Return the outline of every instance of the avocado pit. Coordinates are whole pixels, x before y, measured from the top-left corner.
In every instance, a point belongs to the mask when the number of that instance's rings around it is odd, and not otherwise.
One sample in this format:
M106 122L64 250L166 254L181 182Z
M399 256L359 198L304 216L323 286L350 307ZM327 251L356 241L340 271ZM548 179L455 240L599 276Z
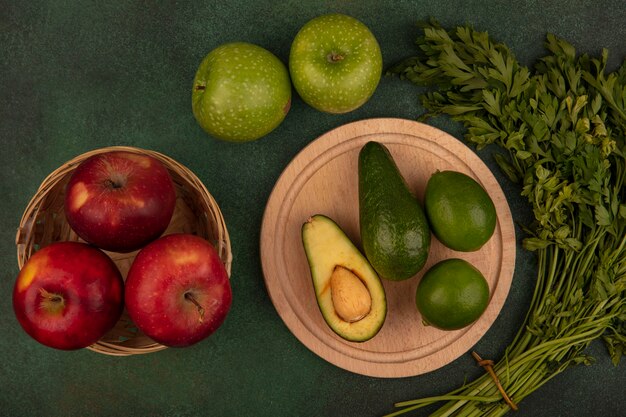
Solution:
M358 321L362 319L371 311L372 301L369 291L361 279L351 271L344 267L337 265L334 269L330 279L331 297L334 308L338 316L343 320L350 323Z

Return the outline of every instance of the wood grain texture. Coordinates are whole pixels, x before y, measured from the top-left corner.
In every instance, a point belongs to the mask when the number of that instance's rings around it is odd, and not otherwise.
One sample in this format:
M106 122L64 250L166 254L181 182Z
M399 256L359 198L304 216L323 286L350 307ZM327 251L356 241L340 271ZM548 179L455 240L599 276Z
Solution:
M278 313L293 334L312 351L327 361L352 372L377 377L402 377L418 375L440 368L469 350L486 332L498 316L507 296L512 280L515 262L515 234L511 214L504 194L489 169L474 152L457 139L431 126L403 119L378 118L364 120L344 125L323 135L303 149L284 170L274 187L265 210L260 239L262 264L267 290ZM486 189L496 206L498 220L494 236L478 251L469 253L455 252L445 247L433 237L427 265L414 277L402 282L384 281L388 307L387 318L379 334L369 341L361 343L348 342L335 335L325 323L316 302L307 261L301 240L301 227L310 215L325 214L334 220L360 249L358 210L358 154L362 146L371 139L387 145L414 195L421 201L428 178L437 170L451 169L470 175ZM423 325L415 304L415 291L420 278L426 270L436 262L451 257L462 258L472 263L485 275L490 287L491 298L488 308L478 321L462 330L444 331Z

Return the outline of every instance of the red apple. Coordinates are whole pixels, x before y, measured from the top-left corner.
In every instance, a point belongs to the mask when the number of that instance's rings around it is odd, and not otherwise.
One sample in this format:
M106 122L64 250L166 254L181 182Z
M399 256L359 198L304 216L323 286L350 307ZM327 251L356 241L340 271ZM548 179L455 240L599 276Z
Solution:
M194 235L178 233L162 237L149 244L140 251L133 262L126 278L125 302L128 314L140 330L157 342L170 347L179 347L188 346L198 342L212 334L224 321L231 306L232 296L228 274L214 247L203 238Z
M68 222L72 228L82 239L102 249L118 252L129 252L140 248L161 235L169 224L175 207L176 195L172 178L163 164L151 156L123 151L112 151L94 155L81 163L73 173L66 188L65 203L65 212Z
M117 267L109 257L98 249L83 243L75 242L58 242L53 243L34 253L22 268L15 283L13 293L13 306L17 319L25 331L38 342L57 349L70 350L84 348L96 342L117 323L123 310L123 279Z

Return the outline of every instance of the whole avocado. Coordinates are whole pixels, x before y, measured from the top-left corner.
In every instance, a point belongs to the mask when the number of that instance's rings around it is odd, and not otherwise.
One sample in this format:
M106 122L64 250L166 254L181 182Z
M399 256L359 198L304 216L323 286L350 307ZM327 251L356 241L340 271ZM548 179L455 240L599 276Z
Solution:
M427 220L423 210L418 201L410 191L389 150L380 142L370 141L361 148L358 162L360 231L363 248L367 258L380 276L386 279L396 281L404 280L412 277L422 269L426 262L429 252L431 236Z

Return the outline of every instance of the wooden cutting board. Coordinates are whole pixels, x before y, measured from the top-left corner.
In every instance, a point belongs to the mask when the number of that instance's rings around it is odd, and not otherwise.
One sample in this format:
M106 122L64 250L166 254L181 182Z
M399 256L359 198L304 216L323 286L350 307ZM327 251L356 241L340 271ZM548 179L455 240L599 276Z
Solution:
M262 264L267 290L278 313L293 334L312 351L327 361L352 372L377 377L408 377L428 372L448 364L470 349L486 332L496 319L506 299L513 276L516 246L512 217L504 194L488 167L464 144L446 133L425 124L402 119L379 118L346 124L323 135L304 148L287 166L276 183L265 209L260 239ZM301 225L313 214L323 214L333 219L360 249L358 206L358 154L362 146L371 139L387 145L414 195L421 201L427 181L436 170L456 170L472 176L487 190L496 207L498 220L493 237L477 252L466 253L451 251L433 237L427 265L413 278L400 282L384 281L388 307L387 318L380 332L371 340L361 343L348 342L335 335L326 324L319 310L315 297L309 269L301 239ZM451 257L464 258L482 271L490 286L491 298L488 308L478 321L462 330L444 331L423 325L415 304L415 291L420 278L426 270L436 262Z

